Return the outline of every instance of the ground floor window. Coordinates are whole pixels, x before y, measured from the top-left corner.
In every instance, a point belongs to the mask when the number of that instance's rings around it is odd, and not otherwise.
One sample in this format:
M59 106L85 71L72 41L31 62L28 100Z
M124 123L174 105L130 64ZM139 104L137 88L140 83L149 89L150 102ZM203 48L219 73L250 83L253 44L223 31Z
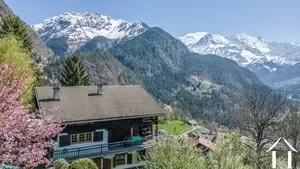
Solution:
M125 155L126 154L119 154L115 156L115 166L122 165L126 164Z
M88 132L86 133L81 133L75 134L71 134L71 144L74 144L88 142L92 142L92 132Z

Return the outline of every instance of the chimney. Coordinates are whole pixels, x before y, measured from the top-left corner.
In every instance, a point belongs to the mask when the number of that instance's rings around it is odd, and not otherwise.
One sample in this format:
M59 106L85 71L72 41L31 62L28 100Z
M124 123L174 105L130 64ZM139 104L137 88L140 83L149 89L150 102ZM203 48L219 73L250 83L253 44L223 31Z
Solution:
M59 85L55 84L53 87L53 100L60 100L59 93L60 88Z
M103 88L103 84L101 83L97 85L97 95L102 95L103 93L102 94Z

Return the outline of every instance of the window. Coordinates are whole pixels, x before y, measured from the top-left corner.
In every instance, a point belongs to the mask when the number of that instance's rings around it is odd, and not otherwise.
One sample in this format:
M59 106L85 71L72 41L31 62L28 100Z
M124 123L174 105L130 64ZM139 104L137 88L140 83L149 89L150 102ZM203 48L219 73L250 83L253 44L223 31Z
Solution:
M125 158L125 154L119 154L115 156L115 164L116 166L126 164Z
M102 131L95 131L94 134L94 142L99 142L103 141L103 136L104 132Z
M92 142L92 133L90 132L86 133L72 134L71 135L71 144L81 143L88 142Z
M132 164L133 162L133 154L129 153L127 155L127 164Z

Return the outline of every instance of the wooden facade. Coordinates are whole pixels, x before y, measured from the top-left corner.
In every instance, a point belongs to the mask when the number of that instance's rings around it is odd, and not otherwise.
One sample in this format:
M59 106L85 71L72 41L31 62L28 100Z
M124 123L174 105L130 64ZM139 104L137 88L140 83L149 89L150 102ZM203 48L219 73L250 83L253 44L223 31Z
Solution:
M71 135L73 134L82 133L93 132L93 141L97 141L101 136L99 136L99 131L96 130L106 129L108 133L108 143L118 142L126 140L126 138L129 138L133 136L140 136L144 138L146 140L151 139L153 135L153 128L152 128L154 121L155 123L155 118L140 118L138 119L133 119L113 121L109 121L96 123L83 124L75 125L77 124L71 125L67 125L63 131L60 133L66 133L62 135L58 135L59 139L59 147L69 146L71 143Z
M138 152L142 152L146 149L143 145L143 142L153 138L153 124L157 124L157 118L154 117L150 118L142 118L132 119L94 123L75 125L69 125L65 127L62 133L57 136L57 145L52 154L54 160L61 158L71 161L76 159L85 157L94 159L98 166L104 169L114 169L121 168L117 166L142 166L143 162L138 160ZM82 134L82 137L91 137L90 142L76 143L72 144L73 135ZM136 142L133 138L136 136L143 140ZM92 133L91 136L85 133Z
M153 130L156 136L158 132L157 126L158 116L166 115L160 107L141 85L118 85L104 86L100 84L96 86L72 86L52 87L48 86L36 87L34 88L37 107L44 110L42 115L48 116L61 123L64 127L63 131L56 136L56 140L49 156L54 161L61 158L71 161L80 158L90 158L94 160L100 169L109 169L142 168L144 162L137 159L137 154L147 148L145 142L153 138ZM156 124L155 130L152 128L153 124ZM59 97L61 93L63 97ZM49 111L54 109L57 111Z
M143 151L132 152L120 154L117 154L113 156L108 156L94 159L94 161L97 165L99 169L126 169L144 169L145 162L144 161L140 159L141 157L142 159L145 154L145 150L141 150Z

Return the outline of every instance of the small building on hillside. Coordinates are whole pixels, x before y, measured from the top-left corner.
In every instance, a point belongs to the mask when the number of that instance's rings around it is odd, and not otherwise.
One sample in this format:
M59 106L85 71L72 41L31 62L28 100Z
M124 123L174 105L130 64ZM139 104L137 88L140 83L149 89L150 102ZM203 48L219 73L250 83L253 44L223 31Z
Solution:
M215 132L212 131L205 128L201 129L194 131L189 134L190 137L196 138L200 138L208 140L213 142L215 140L216 136Z
M198 130L189 133L189 137L193 139L196 145L196 147L201 149L205 152L209 151L213 151L214 150L216 146L214 142L214 141L216 138L216 134L212 131L205 128Z
M190 120L188 120L188 124L189 124L194 127L196 127L198 123L197 122L196 120L192 119Z
M145 163L138 158L139 154L141 155L145 154L146 145L145 142L153 138L153 124L157 124L159 115L164 117L165 113L149 94L139 85L107 86L97 85L99 86L84 86L62 87L35 87L35 94L37 107L42 110L44 116L60 122L65 128L57 137L51 154L54 160L61 158L71 161L76 159L85 157L93 159L100 169L112 169L141 168ZM157 126L154 133L157 134Z
M196 139L196 147L201 149L202 150L204 151L202 152L214 151L216 147L216 144L213 142L207 139L201 138L200 137Z

